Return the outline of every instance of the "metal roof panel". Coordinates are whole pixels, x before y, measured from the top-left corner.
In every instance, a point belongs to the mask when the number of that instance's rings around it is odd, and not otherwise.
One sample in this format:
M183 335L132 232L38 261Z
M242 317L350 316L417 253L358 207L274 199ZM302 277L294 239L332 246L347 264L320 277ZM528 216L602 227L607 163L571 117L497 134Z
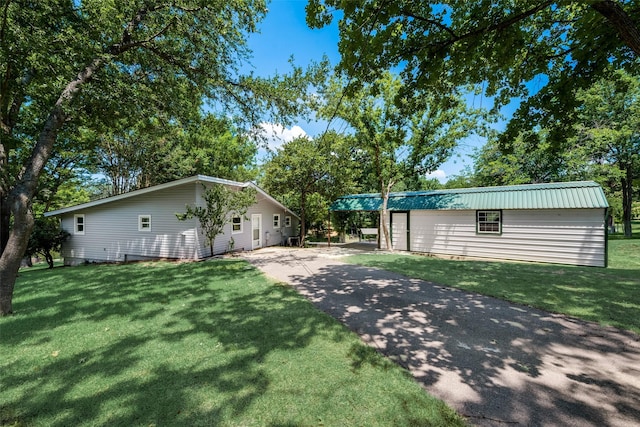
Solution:
M599 185L592 181L580 181L539 184L532 184L508 186L404 192L396 192L389 195L388 209L395 211L420 210L467 210L490 209L550 209L573 208L605 208L609 206L603 191ZM376 211L380 209L382 202L379 194L346 195L338 199L331 205L330 209L336 211Z

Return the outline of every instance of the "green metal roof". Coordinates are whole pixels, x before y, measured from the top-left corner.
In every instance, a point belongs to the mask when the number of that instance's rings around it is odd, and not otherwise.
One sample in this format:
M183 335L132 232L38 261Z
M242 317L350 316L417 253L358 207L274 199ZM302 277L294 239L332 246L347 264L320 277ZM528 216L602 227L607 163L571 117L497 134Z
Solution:
M592 181L581 181L492 187L389 193L388 209L395 211L422 210L470 210L493 209L558 209L581 208L605 208L609 206L603 191L599 185ZM382 202L380 194L360 194L340 197L331 205L330 210L335 211L376 211L380 209Z

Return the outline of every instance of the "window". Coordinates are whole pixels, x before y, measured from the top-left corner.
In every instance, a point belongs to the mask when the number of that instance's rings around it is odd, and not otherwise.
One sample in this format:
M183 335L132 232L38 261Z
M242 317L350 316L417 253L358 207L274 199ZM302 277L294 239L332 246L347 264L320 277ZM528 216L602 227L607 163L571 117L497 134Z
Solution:
M280 227L280 215L278 214L274 214L273 217L273 228L275 229L279 229Z
M150 232L151 230L151 215L139 215L138 218L138 230L144 232Z
M477 233L494 234L501 234L501 211L477 211Z
M74 215L74 234L79 235L84 235L85 233L85 215L83 214L78 214Z
M241 216L233 216L232 219L232 234L238 234L243 232L243 222Z
M284 226L287 227L291 227L291 216L285 216L285 221Z

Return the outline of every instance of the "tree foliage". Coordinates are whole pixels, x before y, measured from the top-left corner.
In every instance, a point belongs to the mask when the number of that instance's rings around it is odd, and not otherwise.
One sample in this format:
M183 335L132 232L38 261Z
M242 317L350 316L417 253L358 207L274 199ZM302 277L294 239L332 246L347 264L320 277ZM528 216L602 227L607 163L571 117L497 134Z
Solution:
M246 221L245 215L249 207L256 202L256 197L257 191L252 187L246 187L236 191L230 189L220 184L215 184L208 188L203 184L204 196L203 194L204 205L187 206L184 214L175 214L179 220L184 221L188 219L197 218L210 246L211 256L214 256L214 242L216 237L224 232L224 227L231 222L234 216L238 216L243 217Z
M373 82L386 70L399 71L402 81L401 99L418 99L430 93L438 94L445 101L452 88L472 86L483 95L494 98L497 108L516 97L524 100L509 124L503 144L509 143L521 130L531 129L533 124L541 124L556 136L571 133L576 103L574 95L578 89L586 87L609 66L635 68L640 50L640 34L637 15L639 0L602 0L561 2L545 0L515 1L511 0L483 1L453 0L446 1L310 0L307 6L307 21L310 26L318 28L328 24L334 16L339 16L341 62L339 68L351 78L352 87Z
M34 222L31 205L39 180L52 156L65 148L75 152L95 149L94 140L80 138L81 129L109 128L125 118L132 124L151 116L160 115L170 122L188 119L199 113L204 101L215 111L238 118L249 126L264 120L286 123L289 117L300 114L306 108L305 97L307 87L317 69L305 71L295 67L290 74L264 78L239 72L251 57L246 45L246 35L256 30L267 9L265 0L227 0L223 1L179 0L168 2L152 2L145 0L78 0L6 0L0 9L0 250L0 316L11 313L15 278Z
M43 255L50 269L54 267L52 251L60 251L63 242L69 238L70 234L64 230L60 229L59 222L56 218L50 218L38 217L35 221L34 229L30 236L27 248L25 255L30 256L38 254Z
M244 181L256 178L256 170L254 166L257 149L256 143L241 133L230 120L219 118L211 114L206 114L201 117L197 117L182 125L163 122L156 117L140 121L131 125L124 120L119 127L104 130L94 136L99 142L96 151L95 168L106 177L108 181L109 195L115 195L199 174L213 176L236 181Z
M617 183L622 195L622 216L625 236L632 237L632 208L634 196L634 180L640 178L640 78L617 69L606 78L600 79L587 89L581 91L576 95L581 104L576 113L578 120L576 127L576 137L572 140L575 150L583 154L586 159L586 167L593 171L593 175L611 179Z
M390 73L383 73L382 77L356 91L346 91L340 81L334 80L325 93L327 104L323 111L326 118L338 117L348 124L353 133L355 156L359 165L363 168L365 180L372 186L372 190L380 192L383 201L380 217L387 248L391 248L389 232L386 217L386 206L389 192L404 180L408 182L433 171L450 157L458 143L477 129L477 119L480 112L469 109L463 99L453 92L449 95L446 109L439 109L435 104L433 95L426 95L418 100L414 100L410 109L400 108L396 102L401 92L401 81Z
M542 183L587 178L577 170L571 169L570 165L577 163L577 159L571 161L571 152L567 150L566 144L559 144L551 142L549 138L549 132L545 129L537 129L520 133L511 143L507 150L499 143L498 136L491 137L484 146L476 152L474 156L475 170L473 174L474 183L479 186L513 185L535 183Z
M326 217L330 202L339 196L354 191L357 178L357 170L353 162L352 139L333 132L328 132L318 138L301 137L288 142L275 152L264 166L263 185L268 192L279 195L280 201L298 212L301 219L301 244L304 243L307 226L312 222L320 221Z

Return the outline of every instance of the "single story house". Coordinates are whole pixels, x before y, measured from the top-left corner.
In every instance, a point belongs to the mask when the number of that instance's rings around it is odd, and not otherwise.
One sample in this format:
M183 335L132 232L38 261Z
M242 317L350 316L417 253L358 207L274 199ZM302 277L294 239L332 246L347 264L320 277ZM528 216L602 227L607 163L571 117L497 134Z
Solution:
M475 257L607 267L607 211L609 206L602 188L593 181L582 181L491 187L390 193L388 203L391 242L394 249L442 255ZM333 211L379 211L383 202L379 193L342 196L329 207ZM386 242L381 238L383 249Z
M204 188L220 184L237 191L250 186L257 190L256 202L249 208L245 217L234 217L226 227L223 234L217 236L214 241L214 253L218 254L233 250L249 250L281 244L289 237L297 234L299 219L295 214L253 183L249 182L244 183L199 175L45 213L49 217L55 216L60 218L62 228L70 233L71 237L63 245L61 254L64 258L65 265L74 265L86 262L121 262L151 259L201 259L211 255L209 243L197 218L181 221L175 215L186 212L186 206L204 205Z

